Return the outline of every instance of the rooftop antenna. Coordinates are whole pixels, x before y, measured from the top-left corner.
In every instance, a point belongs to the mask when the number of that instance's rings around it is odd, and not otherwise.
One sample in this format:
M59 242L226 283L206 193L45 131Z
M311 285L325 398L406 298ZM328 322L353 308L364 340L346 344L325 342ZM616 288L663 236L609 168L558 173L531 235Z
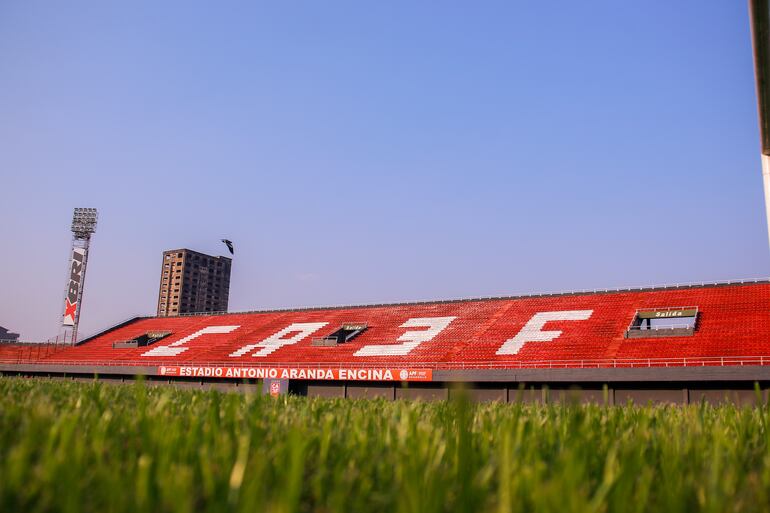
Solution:
M85 276L91 237L95 233L98 217L97 208L75 208L71 226L73 236L71 248L71 255L65 289L64 312L62 317L61 324L64 329L64 336L65 344L68 338L72 345L76 344L78 328L81 310Z

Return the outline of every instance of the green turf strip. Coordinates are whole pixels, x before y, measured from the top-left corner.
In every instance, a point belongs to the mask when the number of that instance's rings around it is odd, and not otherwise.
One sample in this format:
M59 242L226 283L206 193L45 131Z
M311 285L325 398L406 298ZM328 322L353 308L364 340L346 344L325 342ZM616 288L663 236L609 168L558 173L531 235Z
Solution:
M121 386L26 379L0 378L0 512L218 512L223 511L414 512L556 512L767 511L770 504L770 458L767 408L710 407L704 404L685 407L475 405L462 401L431 403L278 398L133 385Z

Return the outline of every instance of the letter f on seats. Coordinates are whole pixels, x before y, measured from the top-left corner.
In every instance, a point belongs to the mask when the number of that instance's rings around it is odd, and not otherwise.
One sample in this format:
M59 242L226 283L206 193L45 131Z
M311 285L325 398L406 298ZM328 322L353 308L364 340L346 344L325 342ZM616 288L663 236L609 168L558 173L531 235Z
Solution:
M541 331L546 323L554 321L571 321L586 320L591 317L593 310L581 310L579 311L566 311L544 312L535 314L526 324L517 335L505 342L496 353L498 355L513 355L518 354L519 350L528 342L546 342L554 340L560 336L563 332L558 330L550 331Z

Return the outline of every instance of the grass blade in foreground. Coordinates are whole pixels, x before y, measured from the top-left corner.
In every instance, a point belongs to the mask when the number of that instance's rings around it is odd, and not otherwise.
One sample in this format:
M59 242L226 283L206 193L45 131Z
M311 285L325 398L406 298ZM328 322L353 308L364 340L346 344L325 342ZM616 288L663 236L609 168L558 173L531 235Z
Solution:
M525 406L519 405L326 400L263 397L150 387L68 383L60 381L0 378L0 508L4 511L121 512L322 511L431 513L440 511L553 512L765 511L770 501L770 455L766 408L711 407L704 405L680 407Z

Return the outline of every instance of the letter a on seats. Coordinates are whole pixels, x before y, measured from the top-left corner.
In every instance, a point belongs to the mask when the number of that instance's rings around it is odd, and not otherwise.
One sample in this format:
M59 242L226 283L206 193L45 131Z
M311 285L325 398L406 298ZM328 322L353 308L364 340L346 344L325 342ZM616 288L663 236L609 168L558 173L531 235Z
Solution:
M141 356L175 356L188 350L188 347L180 347L192 340L207 334L224 334L229 333L240 327L238 324L234 326L212 326L204 328L171 344L156 347L142 354Z
M262 357L267 356L283 346L295 344L328 324L327 322L319 322L315 323L294 323L260 342L247 345L230 354L229 357L239 357L244 355L257 348L262 348L253 354L254 357ZM282 338L291 333L295 333L292 337L286 338Z
M542 329L547 322L556 321L568 321L587 320L592 314L592 310L582 310L578 311L566 311L544 312L535 314L526 324L517 335L505 342L496 353L498 355L516 355L526 342L546 342L554 340L560 336L563 332L558 330L550 331L542 331Z

